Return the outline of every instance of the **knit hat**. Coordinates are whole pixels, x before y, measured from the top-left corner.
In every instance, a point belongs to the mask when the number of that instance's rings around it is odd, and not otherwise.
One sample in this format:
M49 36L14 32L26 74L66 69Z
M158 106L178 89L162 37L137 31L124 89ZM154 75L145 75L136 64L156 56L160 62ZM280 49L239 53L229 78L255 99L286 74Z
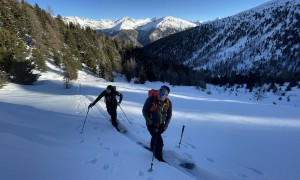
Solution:
M162 88L160 89L164 89L167 90L168 94L170 93L170 88L168 86L164 85L160 87Z
M108 85L107 88L109 90L113 90L113 86L112 85Z

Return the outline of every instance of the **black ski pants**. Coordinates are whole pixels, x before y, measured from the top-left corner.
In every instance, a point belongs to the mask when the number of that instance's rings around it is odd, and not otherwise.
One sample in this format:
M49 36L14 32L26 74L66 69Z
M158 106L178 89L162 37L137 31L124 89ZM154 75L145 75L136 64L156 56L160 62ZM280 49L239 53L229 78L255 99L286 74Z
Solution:
M115 107L107 107L107 111L108 113L111 117L112 124L113 126L117 126L117 106Z
M147 126L147 128L149 132L151 135L151 142L150 146L152 151L154 151L155 157L160 160L162 159L162 152L164 144L163 145L163 140L161 135L161 131L157 132L155 132L155 128L152 127L154 126Z

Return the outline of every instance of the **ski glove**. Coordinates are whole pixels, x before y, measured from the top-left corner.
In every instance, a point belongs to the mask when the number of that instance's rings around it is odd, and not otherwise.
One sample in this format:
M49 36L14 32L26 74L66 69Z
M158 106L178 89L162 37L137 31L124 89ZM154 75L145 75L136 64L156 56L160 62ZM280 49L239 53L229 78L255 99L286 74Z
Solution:
M88 107L88 108L92 108L93 106L92 102Z
M160 134L160 129L156 128L155 127L153 131L155 132L153 133Z
M159 128L154 126L153 128L153 132L156 134L162 134L165 130L163 128Z

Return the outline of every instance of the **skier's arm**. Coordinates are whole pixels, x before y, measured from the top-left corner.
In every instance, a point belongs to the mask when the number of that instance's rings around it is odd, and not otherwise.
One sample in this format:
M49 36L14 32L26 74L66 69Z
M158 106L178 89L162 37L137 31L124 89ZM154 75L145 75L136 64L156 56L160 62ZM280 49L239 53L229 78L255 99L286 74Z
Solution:
M95 100L91 105L93 106L105 95L106 91L104 90Z
M120 96L119 97L119 99L118 103L120 104L121 103L123 99L123 95L117 91L116 90L116 95Z
M149 116L149 110L152 104L151 99L152 98L147 98L144 104L142 111L144 117L146 121L147 126L148 125L152 125L153 123Z

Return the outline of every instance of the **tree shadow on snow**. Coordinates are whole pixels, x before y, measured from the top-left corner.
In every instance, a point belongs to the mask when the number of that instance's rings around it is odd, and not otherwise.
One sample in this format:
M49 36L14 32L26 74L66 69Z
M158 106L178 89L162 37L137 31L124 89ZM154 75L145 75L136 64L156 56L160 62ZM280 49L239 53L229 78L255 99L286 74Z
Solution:
M0 112L1 116L0 125L0 134L9 134L26 140L30 142L50 146L67 146L64 138L68 138L67 134L70 132L70 138L72 135L74 130L76 130L74 127L78 126L78 123L84 118L81 116L61 113L45 110L38 109L30 106L7 103L0 102Z

